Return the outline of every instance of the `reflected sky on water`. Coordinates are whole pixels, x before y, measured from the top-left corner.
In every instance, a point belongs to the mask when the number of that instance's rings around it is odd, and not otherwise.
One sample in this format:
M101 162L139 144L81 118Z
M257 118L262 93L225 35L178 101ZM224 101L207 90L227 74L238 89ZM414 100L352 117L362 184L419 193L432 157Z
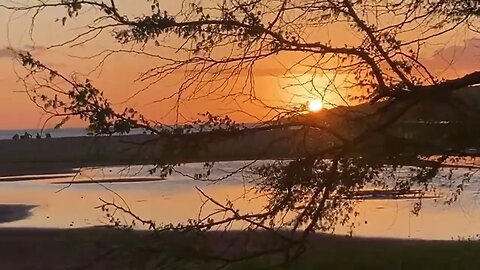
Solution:
M132 167L127 169L123 167L119 168L95 169L83 170L81 175L76 176L74 180L107 179L135 177L140 180L146 177L156 181L131 183L79 184L52 184L53 182L73 180L72 176L61 179L56 178L31 181L0 182L0 204L14 204L39 205L32 209L32 215L26 219L0 224L0 227L43 227L64 228L103 225L110 224L104 212L97 208L101 203L100 198L109 201L113 201L125 207L125 202L131 210L143 218L166 223L178 223L198 216L200 206L204 200L195 187L199 187L207 194L220 202L226 202L227 199L235 202L235 206L243 212L250 212L260 208L265 202L263 198L249 200L254 194L243 196L251 186L238 174L228 180L217 184L195 181L179 174L175 174L166 180L153 179L149 176L147 167ZM444 205L444 200L425 199L418 217L411 212L414 200L366 200L359 203L356 209L360 214L355 218L356 227L352 235L362 236L433 239L452 239L474 237L480 233L480 197L478 179L474 177L458 201L450 205ZM246 164L245 162L226 162L215 167L214 176L220 176ZM180 170L191 175L202 170L202 164L190 164L183 166ZM348 234L349 228L338 227L335 233ZM211 204L203 208L203 214L215 208ZM129 218L118 215L124 223L129 223ZM239 224L235 228L239 228L243 225Z

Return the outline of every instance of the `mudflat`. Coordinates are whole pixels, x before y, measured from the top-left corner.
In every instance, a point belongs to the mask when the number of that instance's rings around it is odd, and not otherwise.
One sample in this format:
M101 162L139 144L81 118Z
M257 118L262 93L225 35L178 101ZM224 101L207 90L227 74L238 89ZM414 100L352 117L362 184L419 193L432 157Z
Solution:
M21 204L0 204L0 224L19 220L25 219L31 216L31 210L38 206L35 205Z

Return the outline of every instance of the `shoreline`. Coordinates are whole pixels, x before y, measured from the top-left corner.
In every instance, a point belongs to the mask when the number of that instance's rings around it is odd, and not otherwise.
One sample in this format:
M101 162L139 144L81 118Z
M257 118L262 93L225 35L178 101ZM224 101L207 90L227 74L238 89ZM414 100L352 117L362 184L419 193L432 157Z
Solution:
M27 219L33 215L32 210L39 206L38 205L20 204L0 204L0 224L8 223L17 221Z
M92 184L113 183L132 183L153 182L166 181L166 179L165 178L153 177L136 177L120 178L116 177L118 178L95 179L89 180L76 180L76 179L69 181L56 181L49 183L51 184L58 185L62 184L63 185L68 185L73 184L71 185L88 184Z

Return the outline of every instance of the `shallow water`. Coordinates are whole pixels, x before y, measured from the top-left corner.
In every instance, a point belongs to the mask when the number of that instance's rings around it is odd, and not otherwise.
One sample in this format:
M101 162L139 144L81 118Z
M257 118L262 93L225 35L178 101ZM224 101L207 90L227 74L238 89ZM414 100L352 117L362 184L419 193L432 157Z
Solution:
M0 204L16 204L37 205L29 218L12 222L0 224L0 227L52 227L57 228L80 227L109 224L106 213L97 208L101 203L100 198L109 201L113 201L130 209L143 218L168 223L182 222L197 217L203 198L194 187L199 187L207 194L220 202L224 202L228 199L234 201L236 207L245 213L260 208L264 203L263 199L247 200L254 195L242 197L250 186L240 175L235 175L228 180L217 184L195 181L179 174L174 174L166 180L150 182L91 184L52 184L53 182L136 177L148 176L146 167L123 168L93 169L85 169L74 178L70 176L63 179L44 179L32 181L0 182ZM361 214L355 219L356 225L353 234L357 236L434 239L451 239L475 237L480 231L480 203L478 179L474 178L456 203L444 206L443 200L425 199L420 213L417 217L411 213L413 200L366 200L359 203L356 210ZM246 162L227 162L216 165L213 177L222 175L243 166ZM201 164L184 165L180 170L191 175L202 171ZM350 229L339 227L335 233L346 234ZM215 208L211 205L206 205L203 213ZM121 219L122 223L129 223L129 218ZM243 225L239 224L235 228L239 228Z

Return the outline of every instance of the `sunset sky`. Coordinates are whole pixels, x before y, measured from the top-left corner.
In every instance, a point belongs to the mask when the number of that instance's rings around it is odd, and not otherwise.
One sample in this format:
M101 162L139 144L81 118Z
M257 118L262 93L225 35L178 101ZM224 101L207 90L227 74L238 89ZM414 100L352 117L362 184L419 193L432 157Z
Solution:
M120 48L111 35L106 33L85 45L74 48L62 47L64 48L45 49L49 46L60 43L73 37L79 31L74 29L86 22L83 17L75 21L69 21L65 27L53 20L63 16L62 9L46 11L37 18L32 40L29 33L30 16L0 9L0 83L0 129L37 128L42 126L45 118L23 92L23 85L18 80L14 70L22 70L12 57L9 47L18 50L29 50L44 63L54 67L64 74L80 73L87 74L98 64L99 59L86 60L77 58L89 56L108 48ZM183 74L180 72L140 93L129 100L131 95L144 87L144 83L134 82L141 72L156 64L154 60L143 57L122 54L108 59L101 72L94 72L88 76L98 88L104 91L111 102L119 106L133 106L149 118L167 122L175 121L175 114L171 110L175 100L155 102L174 92L183 79ZM290 67L299 56L280 54L258 63L254 71L257 98L272 106L281 106L287 103L302 104L321 97L309 94L309 86L297 85L309 80L309 75L299 75L301 70L285 73L286 67ZM432 49L425 54L430 57L424 61L439 73L445 76L461 75L466 71L473 69L478 64L480 40L459 35L458 38L445 39L441 46L432 43ZM198 113L209 111L220 114L243 110L248 113L234 113L234 117L240 121L256 121L249 114L261 118L269 111L258 103L252 104L244 99L234 100L218 100L218 96L210 95L209 97L182 103L180 122L196 119ZM325 73L316 78L315 82L320 88L328 83L333 74ZM144 5L124 4L121 8L137 15ZM178 10L177 1L160 1L166 10ZM331 94L325 97L325 102L345 105L338 96ZM446 64L452 57L457 59L454 64L455 72L449 69L445 72ZM72 121L68 126L84 126L80 121ZM348 42L348 33L341 36L343 42ZM336 83L346 79L339 76ZM434 53L439 49L443 49L439 55ZM327 38L339 38L336 34Z

